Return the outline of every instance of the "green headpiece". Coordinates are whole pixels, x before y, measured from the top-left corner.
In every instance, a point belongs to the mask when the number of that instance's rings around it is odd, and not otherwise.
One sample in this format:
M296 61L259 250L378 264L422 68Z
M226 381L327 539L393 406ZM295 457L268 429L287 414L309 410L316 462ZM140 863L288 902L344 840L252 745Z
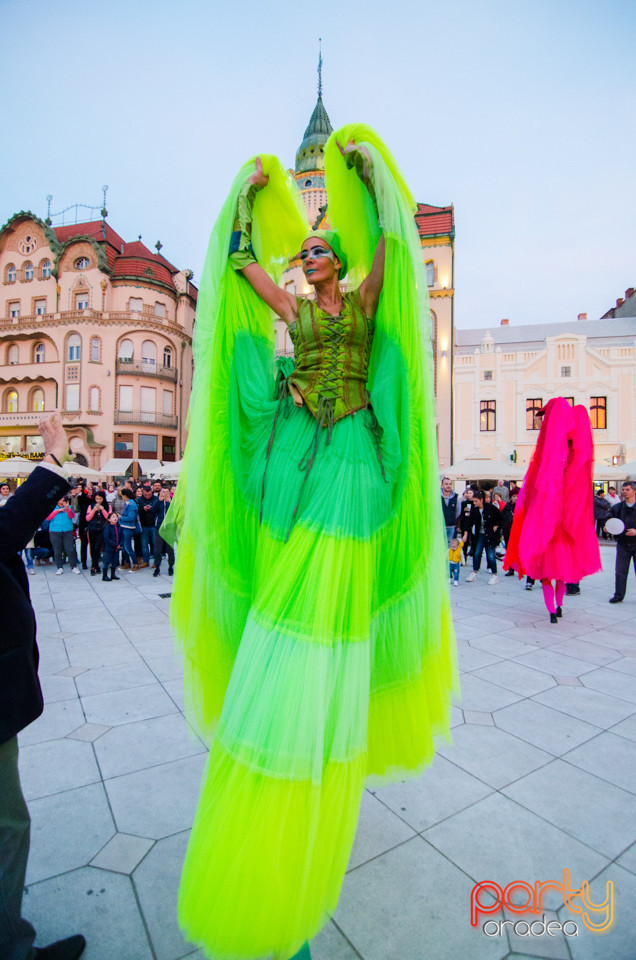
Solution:
M330 246L334 253L341 263L341 268L338 275L339 280L343 280L348 271L348 263L347 258L343 250L338 232L334 230L326 229L320 229L311 232L305 239L309 239L312 237L316 237L324 241Z

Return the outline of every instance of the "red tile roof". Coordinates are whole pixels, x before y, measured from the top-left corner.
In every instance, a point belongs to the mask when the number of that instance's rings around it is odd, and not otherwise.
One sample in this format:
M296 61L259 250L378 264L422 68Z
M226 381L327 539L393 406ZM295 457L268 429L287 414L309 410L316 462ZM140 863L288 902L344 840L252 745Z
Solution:
M454 213L453 206L440 207L422 203L418 203L417 211L415 215L415 220L420 238L435 236L454 234Z
M152 252L139 240L127 242L108 225L99 220L53 228L58 239L62 244L76 237L88 237L104 246L108 265L114 277L133 277L149 281L156 280L176 290L173 277L180 270L161 254ZM192 296L196 299L196 289L190 284Z

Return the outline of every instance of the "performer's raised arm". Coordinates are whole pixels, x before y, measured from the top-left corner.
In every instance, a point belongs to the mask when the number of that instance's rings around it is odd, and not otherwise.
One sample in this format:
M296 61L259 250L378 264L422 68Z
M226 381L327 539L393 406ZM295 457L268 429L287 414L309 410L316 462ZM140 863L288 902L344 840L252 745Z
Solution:
M253 202L257 192L267 186L270 177L263 172L261 157L256 157L256 171L246 181L238 197L236 216L230 244L229 256L230 264L236 271L240 271L260 298L282 319L289 325L296 319L297 309L295 297L280 288L257 262L251 239Z
M359 291L366 315L374 318L384 280L385 242L383 233L378 242L370 272L360 286ZM348 168L354 168L359 178L365 186L373 203L380 227L382 227L380 220L374 184L372 159L368 151L363 145L359 146L352 141L344 148L337 144L346 162Z

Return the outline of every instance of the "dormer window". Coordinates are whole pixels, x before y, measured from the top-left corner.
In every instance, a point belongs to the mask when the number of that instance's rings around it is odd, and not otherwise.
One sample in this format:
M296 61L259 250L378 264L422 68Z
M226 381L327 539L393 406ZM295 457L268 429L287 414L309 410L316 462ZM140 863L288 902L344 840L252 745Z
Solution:
M89 268L90 264L90 260L87 257L83 256L78 258L75 262L75 269L80 270L84 270Z

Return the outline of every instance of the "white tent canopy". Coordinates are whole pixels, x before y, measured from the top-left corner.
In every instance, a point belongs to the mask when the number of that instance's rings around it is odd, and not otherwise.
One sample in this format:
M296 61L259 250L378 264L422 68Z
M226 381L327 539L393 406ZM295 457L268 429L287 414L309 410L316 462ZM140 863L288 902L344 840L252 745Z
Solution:
M525 474L526 466L518 465L511 461L485 459L487 458L467 458L441 470L440 475L445 476L452 480L469 480L490 479L521 480Z
M100 472L105 475L125 475L127 471L134 461L132 459L120 458L111 458L101 467Z
M628 475L627 469L629 464L614 466L600 462L595 462L593 466L593 479L596 481L607 481L611 480L618 481L627 479ZM636 468L636 461L633 466Z
M177 479L179 476L183 462L183 460L178 460L180 461L170 462L164 461L160 467L152 472L150 475L153 479Z
M38 461L34 461L20 457L13 457L0 461L0 477L5 478L14 478L28 476L38 464Z
M161 461L154 459L139 459L135 462L138 462L142 475L147 476L153 476L155 472L162 470L162 466Z
M98 471L78 463L72 460L64 462L63 467L64 471L69 477L94 478L100 477L104 475L104 471Z

